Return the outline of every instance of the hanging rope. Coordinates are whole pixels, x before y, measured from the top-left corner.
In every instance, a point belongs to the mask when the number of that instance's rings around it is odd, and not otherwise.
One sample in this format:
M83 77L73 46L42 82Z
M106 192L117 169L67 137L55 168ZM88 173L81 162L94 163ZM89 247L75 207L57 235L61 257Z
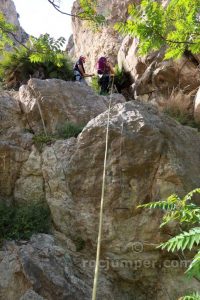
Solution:
M41 107L37 97L36 95L36 101L40 115L43 127L44 132L46 137L47 137L47 132L43 116ZM41 100L42 100L42 97L40 93L38 93Z
M95 270L93 286L92 299L92 300L96 300L97 290L98 281L99 275L99 267L100 253L101 243L103 219L103 213L104 201L105 189L106 169L107 161L108 145L109 129L110 115L110 111L112 99L113 90L114 82L114 77L113 75L111 87L111 91L109 103L108 114L106 132L106 138L105 151L104 158L103 177L102 183L101 200L100 209L99 226L98 239L97 246L96 259Z

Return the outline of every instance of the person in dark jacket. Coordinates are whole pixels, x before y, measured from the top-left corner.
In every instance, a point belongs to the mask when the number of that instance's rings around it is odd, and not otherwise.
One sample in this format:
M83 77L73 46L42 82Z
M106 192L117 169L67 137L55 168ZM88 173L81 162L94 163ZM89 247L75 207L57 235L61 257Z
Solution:
M86 83L85 82L85 78L84 80L85 77L89 77L93 76L93 74L89 75L91 74L86 74L84 66L84 64L86 60L87 59L83 56L80 56L77 62L75 63L74 67L73 71L74 70L75 81L82 82Z

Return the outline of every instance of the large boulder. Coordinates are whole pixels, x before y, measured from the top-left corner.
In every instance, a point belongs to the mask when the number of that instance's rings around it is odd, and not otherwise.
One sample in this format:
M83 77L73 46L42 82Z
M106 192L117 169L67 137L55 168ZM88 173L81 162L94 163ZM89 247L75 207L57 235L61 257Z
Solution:
M153 107L135 102L130 102L122 104L118 104L111 109L108 157L106 175L106 187L102 244L102 265L109 268L109 274L115 273L115 280L122 280L117 293L130 300L135 295L136 299L146 299L147 295L152 299L166 300L168 294L175 298L184 294L189 287L196 287L195 282L183 285L183 266L186 261L179 262L178 255L170 256L154 248L161 242L177 232L175 228L169 227L165 230L159 230L160 213L136 209L137 205L158 199L164 199L174 192L183 195L192 189L200 186L199 166L200 166L199 134L191 128L182 126L168 117L161 114ZM43 169L47 198L56 228L70 238L76 246L76 250L86 254L87 258L84 262L86 270L91 269L94 265L98 227L105 143L105 132L107 120L107 111L89 122L77 140L73 139L65 142L60 141L55 144L53 150L50 145L43 150ZM165 291L163 291L161 282L167 282ZM175 287L173 283L174 279L177 283ZM123 289L126 284L126 294Z
M6 242L0 254L0 299L19 300L75 300L86 300L90 299L92 293L93 269L87 271L83 269L84 265L84 257L79 255L74 255L65 247L61 246L53 236L45 234L32 235L31 241L11 242ZM112 283L110 282L104 272L100 275L99 291L102 298L97 299L116 300L112 294Z
M89 282L86 281L87 274L82 274L81 269L75 267L72 257L61 247L57 245L53 237L49 235L41 234L33 236L29 242L16 243L12 242L6 244L1 252L0 267L1 274L0 279L0 299L19 300L31 299L36 300L41 300L46 299L50 300L77 299L89 299L91 293L91 289L89 283L91 280L89 275Z
M61 126L68 122L71 122L80 125L84 125L90 120L107 109L109 104L110 98L105 96L99 96L94 93L90 87L74 82L67 82L60 80L41 80L33 79L29 81L28 85L22 86L19 92L1 92L0 97L0 134L1 138L0 147L0 200L9 202L14 199L18 203L23 203L35 201L43 201L45 198L45 186L42 171L41 156L37 149L33 145L33 132L43 134L43 120L48 133L54 133ZM126 101L122 95L113 94L112 104Z
M62 125L67 122L71 122L80 125L84 125L93 118L104 111L108 109L109 97L98 96L93 92L91 88L78 82L68 82L56 79L38 80L40 79L31 79L28 83L20 88L19 93L21 107L26 117L29 127L35 132L42 132L45 126L48 132L53 133ZM126 101L122 95L121 96L113 97L113 104Z
M200 73L197 67L197 63L191 61L186 57L181 58L181 59L174 61L173 60L157 62L158 61L154 60L145 71L139 80L136 81L135 86L135 91L137 96L140 97L144 95L148 95L150 99L154 96L159 92L165 97L169 96L172 90L176 88L182 90L186 93L193 91L200 85Z

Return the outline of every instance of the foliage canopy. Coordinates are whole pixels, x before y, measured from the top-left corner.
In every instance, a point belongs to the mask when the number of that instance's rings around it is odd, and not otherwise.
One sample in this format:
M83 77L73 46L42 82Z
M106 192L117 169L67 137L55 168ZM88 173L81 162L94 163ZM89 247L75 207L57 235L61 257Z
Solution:
M194 54L200 53L200 0L189 0L171 0L167 7L163 7L162 4L154 0L142 0L141 5L130 5L128 10L129 14L128 20L124 23L117 23L115 27L119 32L136 36L139 40L139 54L144 55L153 50L158 50L163 46L167 46L165 57L165 59L181 57L185 50L189 50Z

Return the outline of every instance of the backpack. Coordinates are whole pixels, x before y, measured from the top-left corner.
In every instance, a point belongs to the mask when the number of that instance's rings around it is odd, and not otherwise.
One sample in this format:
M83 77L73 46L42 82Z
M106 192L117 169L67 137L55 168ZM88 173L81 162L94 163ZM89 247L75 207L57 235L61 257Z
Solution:
M106 72L107 68L107 61L106 57L101 57L98 61L96 66L97 70L97 73L100 75L104 74Z

